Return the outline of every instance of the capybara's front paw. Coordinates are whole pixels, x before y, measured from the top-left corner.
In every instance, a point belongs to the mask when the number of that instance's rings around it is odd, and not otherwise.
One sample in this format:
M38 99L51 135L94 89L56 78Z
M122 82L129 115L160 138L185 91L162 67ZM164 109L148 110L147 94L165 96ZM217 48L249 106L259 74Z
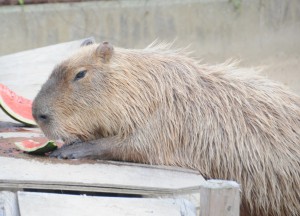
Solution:
M84 142L75 142L77 143L73 143L65 145L58 149L52 152L49 156L61 159L76 159L83 158L88 156L90 151L86 148Z
M52 152L49 156L54 158L63 159L75 159L77 158L75 153L74 153L71 151L69 151L65 149L59 148L61 149L58 149Z

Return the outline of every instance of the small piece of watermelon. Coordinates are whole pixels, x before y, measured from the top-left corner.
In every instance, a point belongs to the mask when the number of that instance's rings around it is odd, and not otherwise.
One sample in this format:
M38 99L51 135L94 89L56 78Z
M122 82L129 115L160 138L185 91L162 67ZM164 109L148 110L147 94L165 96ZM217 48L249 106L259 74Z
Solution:
M32 115L32 101L28 99L22 97L18 95L2 84L0 84L0 106L4 111L6 113L15 120L30 126L35 126L37 125Z
M41 155L52 151L56 149L57 147L57 146L54 141L48 141L44 143L39 142L31 140L25 140L21 142L15 142L15 145L21 150L28 153Z

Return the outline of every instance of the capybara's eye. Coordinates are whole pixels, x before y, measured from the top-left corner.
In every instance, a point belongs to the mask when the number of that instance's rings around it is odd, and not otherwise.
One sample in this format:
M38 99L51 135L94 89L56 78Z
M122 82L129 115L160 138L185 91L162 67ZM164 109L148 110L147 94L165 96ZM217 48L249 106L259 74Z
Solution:
M81 71L77 73L74 79L74 81L76 81L84 77L87 71L88 70L83 70L85 71Z

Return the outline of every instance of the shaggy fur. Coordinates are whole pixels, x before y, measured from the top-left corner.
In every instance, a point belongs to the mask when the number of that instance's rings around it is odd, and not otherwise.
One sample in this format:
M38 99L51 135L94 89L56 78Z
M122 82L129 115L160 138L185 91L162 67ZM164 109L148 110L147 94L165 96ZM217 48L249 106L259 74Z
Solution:
M300 215L300 98L281 85L266 79L244 69L238 69L231 63L209 66L200 64L181 51L171 50L168 44L150 45L142 50L134 50L115 48L106 61L101 61L101 56L97 51L98 45L91 45L82 48L70 58L58 65L34 102L34 112L41 111L51 114L51 122L39 125L49 138L61 138L69 142L78 138L85 141L114 136L121 141L126 140L126 144L120 145L115 151L114 159L154 164L175 165L199 170L205 177L238 181L242 186L242 212L246 215L284 215L293 216ZM85 78L75 83L74 78L78 72L83 70L87 71Z

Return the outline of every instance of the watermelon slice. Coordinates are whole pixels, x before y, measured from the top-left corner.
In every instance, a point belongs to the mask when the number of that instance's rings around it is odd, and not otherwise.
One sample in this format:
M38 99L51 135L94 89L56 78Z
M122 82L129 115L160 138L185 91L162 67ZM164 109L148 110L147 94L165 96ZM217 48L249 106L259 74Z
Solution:
M15 142L15 145L21 150L28 153L40 155L53 151L57 148L57 146L54 141L48 141L44 143L39 142L31 140L25 140L21 142Z
M14 92L9 89L4 85L0 83L0 107L11 117L15 120L30 126L35 126L37 125L34 120L32 114L32 101L19 96Z

